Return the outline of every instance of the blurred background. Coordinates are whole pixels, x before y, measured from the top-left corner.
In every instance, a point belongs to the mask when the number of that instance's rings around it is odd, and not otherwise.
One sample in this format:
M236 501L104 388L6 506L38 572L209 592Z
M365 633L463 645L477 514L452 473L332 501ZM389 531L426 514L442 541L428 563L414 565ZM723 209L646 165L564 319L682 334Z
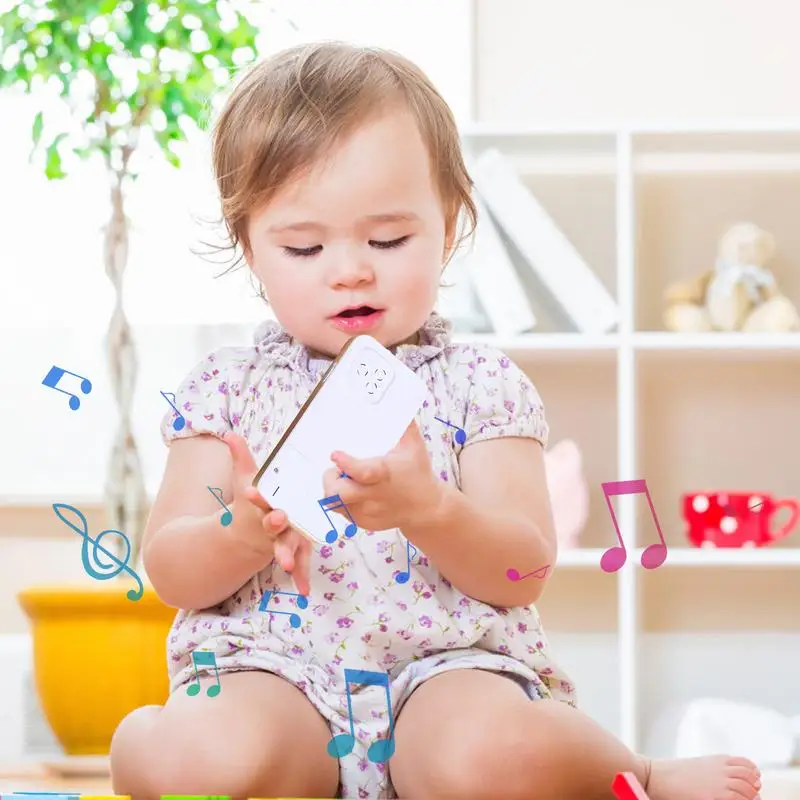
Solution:
M764 800L800 797L800 766L794 766L800 729L800 543L796 528L800 490L800 336L795 308L800 304L800 100L798 92L800 7L786 0L436 0L280 0L233 5L255 28L254 47L215 69L218 109L228 77L250 60L305 40L340 39L399 50L427 71L455 112L484 213L476 244L453 259L439 305L462 338L495 342L524 367L543 396L552 430L547 469L562 542L558 567L538 608L556 654L577 684L580 706L629 745L652 756L736 749L770 770ZM68 503L84 513L92 536L114 526L105 489L121 424L135 441L144 498L156 492L167 455L158 430L168 398L193 364L214 347L245 343L267 312L244 269L223 274L224 266L198 254L211 234L205 221L218 213L210 171L208 132L190 124L170 147L181 165L169 164L157 134L144 130L131 160L139 176L124 187L129 243L125 272L114 283L105 272L103 236L112 211L107 164L62 153L65 178L48 180L41 155L30 157L37 112L44 112L45 131L81 131L52 80L33 87L11 83L0 88L0 328L2 451L0 470L0 776L41 762L80 790L82 769L103 778L102 746L66 747L51 717L72 714L61 669L121 679L107 640L86 664L63 618L70 603L62 593L41 612L22 610L17 594L32 587L98 586L81 565L81 538L53 514L52 503ZM124 310L133 346L116 340L117 385L110 375L106 335L117 302ZM612 519L602 483L644 478L655 515L642 492L610 498ZM74 373L58 385L79 396L80 408L41 384L53 365ZM642 549L659 541L662 533L669 555L658 568L642 568ZM601 569L603 552L621 541L629 556L619 571ZM77 19L95 41L107 40L103 25ZM131 414L122 424L114 386L121 390ZM3 71L22 58L10 49L0 55ZM150 21L173 2L146 3ZM153 669L160 674L165 665L156 646ZM91 393L81 394L80 378L91 379ZM21 6L6 0L0 14Z

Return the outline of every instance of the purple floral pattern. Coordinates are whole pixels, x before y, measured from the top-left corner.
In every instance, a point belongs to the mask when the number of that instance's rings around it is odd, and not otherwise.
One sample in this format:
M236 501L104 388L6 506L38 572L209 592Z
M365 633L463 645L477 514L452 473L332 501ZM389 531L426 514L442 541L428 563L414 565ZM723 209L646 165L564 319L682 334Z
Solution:
M289 576L273 563L230 598L212 609L179 611L168 639L170 688L173 692L194 677L191 654L198 647L216 652L219 671L255 669L277 673L300 688L330 724L332 735L349 731L343 667L387 672L390 677L394 716L419 683L444 670L478 668L505 673L521 683L532 698L547 697L575 704L574 686L553 660L536 608L498 609L465 596L443 578L422 551L412 560L410 581L398 585L394 577L407 549L399 529L381 531L360 531L351 539L317 547L312 558L311 592L307 609L300 609L292 596L272 596L269 608L299 614L302 625L294 629L288 616L257 611L265 590L296 591ZM504 354L489 346L451 343L449 324L434 312L420 332L419 344L397 346L395 355L425 380L431 393L416 418L439 478L460 485L458 455L463 447L477 441L504 436L532 437L546 444L548 433L542 402L529 377ZM315 358L273 321L257 329L254 346L216 350L199 362L175 394L187 424L180 432L173 429L174 412L166 413L160 429L165 442L202 433L221 436L231 429L246 439L258 462L267 456L329 365L329 359ZM353 754L340 761L341 790L344 797L395 797L385 766L367 761L368 744L389 732L384 691L379 686L351 687L356 740ZM466 430L466 445L456 444L452 429L435 420L438 416Z

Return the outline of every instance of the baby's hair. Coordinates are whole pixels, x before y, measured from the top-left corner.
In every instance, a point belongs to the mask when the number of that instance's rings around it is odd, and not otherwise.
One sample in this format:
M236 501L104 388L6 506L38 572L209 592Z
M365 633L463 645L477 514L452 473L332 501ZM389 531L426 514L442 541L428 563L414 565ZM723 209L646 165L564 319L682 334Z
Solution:
M471 195L472 183L463 160L458 131L451 109L421 69L402 55L388 50L339 42L323 42L290 47L248 68L238 81L215 124L212 137L214 174L221 200L222 215L228 242L223 250L247 252L250 246L247 230L248 215L265 205L283 185L333 152L335 145L368 121L393 108L404 108L414 116L429 154L433 179L443 206L448 236L454 237L450 256L459 244L474 231L478 213Z

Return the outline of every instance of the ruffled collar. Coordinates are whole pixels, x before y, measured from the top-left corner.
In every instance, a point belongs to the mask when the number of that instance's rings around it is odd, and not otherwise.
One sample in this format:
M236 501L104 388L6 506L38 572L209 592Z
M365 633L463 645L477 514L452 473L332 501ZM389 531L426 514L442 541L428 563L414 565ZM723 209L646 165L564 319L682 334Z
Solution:
M277 321L269 320L259 325L254 334L254 342L259 353L265 355L275 364L288 367L315 379L328 367L333 359L328 357L312 355L307 347L289 335ZM439 355L450 343L451 323L434 311L419 330L418 344L402 344L391 348L391 352L409 368L415 370L423 364Z

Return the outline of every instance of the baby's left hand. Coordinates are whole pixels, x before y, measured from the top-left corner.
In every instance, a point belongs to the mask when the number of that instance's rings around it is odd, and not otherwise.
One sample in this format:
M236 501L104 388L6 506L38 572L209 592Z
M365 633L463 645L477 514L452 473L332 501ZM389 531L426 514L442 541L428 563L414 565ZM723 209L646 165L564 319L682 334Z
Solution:
M330 456L337 468L332 468L324 474L323 483L327 497L338 494L359 527L368 530L385 530L397 527L401 528L418 522L435 511L443 494L444 485L434 474L426 446L415 421L412 421L395 448L384 457L365 459L358 459L341 452L335 452ZM341 477L344 472L349 478Z

